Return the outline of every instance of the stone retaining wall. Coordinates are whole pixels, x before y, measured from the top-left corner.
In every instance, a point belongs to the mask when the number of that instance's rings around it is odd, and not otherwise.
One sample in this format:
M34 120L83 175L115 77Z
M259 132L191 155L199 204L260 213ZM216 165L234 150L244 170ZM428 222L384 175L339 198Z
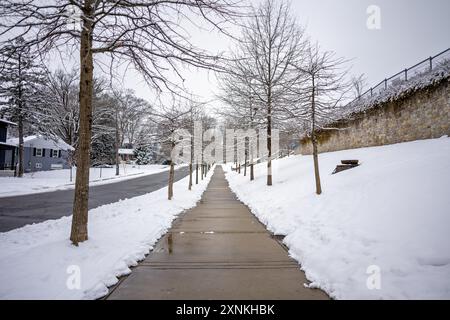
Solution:
M332 126L340 129L323 131L318 134L319 152L325 152L364 147L384 145L423 139L437 138L446 135L450 135L450 95L449 78L438 84L424 88L398 100L385 103L360 114L353 120L342 121ZM300 154L312 154L312 149L310 139L306 138L301 140Z

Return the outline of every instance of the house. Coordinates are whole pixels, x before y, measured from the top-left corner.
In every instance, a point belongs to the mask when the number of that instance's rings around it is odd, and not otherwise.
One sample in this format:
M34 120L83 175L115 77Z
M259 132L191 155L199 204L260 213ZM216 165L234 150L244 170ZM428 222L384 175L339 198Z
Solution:
M40 135L32 135L24 138L24 168L25 172L43 171L57 169L70 168L69 160L70 152L74 150L74 148L66 143L61 139L53 139ZM18 138L7 139L7 144L15 147L15 159L17 159L18 145L19 143Z
M12 122L2 119L0 119L0 170L4 171L5 170L14 170L16 151L15 153L16 146L11 144L7 142L7 130L8 126L14 125L15 126L16 124Z

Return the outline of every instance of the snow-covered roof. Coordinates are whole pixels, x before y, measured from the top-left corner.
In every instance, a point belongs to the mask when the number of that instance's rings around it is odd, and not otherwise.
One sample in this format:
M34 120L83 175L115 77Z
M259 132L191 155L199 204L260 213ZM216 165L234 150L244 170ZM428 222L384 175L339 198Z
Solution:
M74 148L66 143L61 139L59 138L56 140L40 135L34 135L30 136L24 137L24 147L42 148L49 149L74 150ZM18 146L19 142L19 138L11 138L7 140L7 144Z
M2 142L0 142L0 145L8 146L12 146L14 147L17 145L14 144Z
M118 151L119 154L126 155L133 155L134 153L134 149L119 148Z
M0 122L5 123L11 125L18 125L15 123L4 119L0 119Z

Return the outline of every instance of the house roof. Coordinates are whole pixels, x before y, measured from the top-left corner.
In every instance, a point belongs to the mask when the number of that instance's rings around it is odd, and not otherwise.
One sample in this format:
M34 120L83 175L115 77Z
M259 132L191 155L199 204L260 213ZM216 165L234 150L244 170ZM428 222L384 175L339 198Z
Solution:
M24 147L42 148L49 149L54 149L69 150L73 151L75 149L66 143L60 138L56 139L52 139L41 135L34 135L30 136L24 137ZM7 144L18 146L19 142L19 138L11 138L7 140Z
M13 122L3 119L0 119L0 122L5 123L10 125L14 125L17 126L17 124Z
M126 155L133 155L134 153L134 149L119 148L118 151L119 154Z
M0 142L0 145L8 146L15 147L17 146L14 144L4 142Z

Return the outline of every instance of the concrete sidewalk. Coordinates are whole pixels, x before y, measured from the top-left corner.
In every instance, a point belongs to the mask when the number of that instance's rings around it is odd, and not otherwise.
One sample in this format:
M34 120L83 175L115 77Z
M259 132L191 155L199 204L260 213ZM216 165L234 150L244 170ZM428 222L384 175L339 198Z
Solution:
M297 262L290 258L284 248L234 195L229 188L221 167L216 167L214 174L199 204L176 221L171 229L157 244L154 251L134 269L132 273L111 290L108 299L328 299L327 295L319 290L305 288L304 285L307 281Z

